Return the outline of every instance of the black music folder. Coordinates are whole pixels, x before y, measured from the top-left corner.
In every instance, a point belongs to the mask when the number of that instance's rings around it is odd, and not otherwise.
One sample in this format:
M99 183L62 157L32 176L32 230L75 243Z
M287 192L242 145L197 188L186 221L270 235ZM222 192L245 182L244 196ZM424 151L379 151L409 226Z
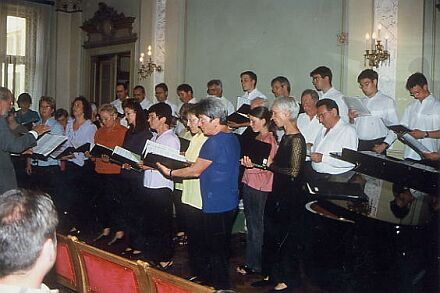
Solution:
M269 157L271 149L271 145L268 143L266 143L256 139L252 139L247 140L244 140L243 143L242 148L242 152L243 156L248 156L251 160L255 167L265 168L267 164L267 161Z
M430 150L425 147L422 143L408 133L412 130L403 125L389 125L385 124L387 128L393 131L397 136L400 141L411 148L412 149L423 158L423 153L430 152ZM384 119L384 123L387 122Z
M143 160L144 164L148 166L153 168L157 168L156 163L158 162L171 169L179 169L187 167L192 163L188 162L184 156L180 155L179 150L174 149L164 145L154 142L148 139L144 147L143 156Z
M100 157L103 155L107 155L105 156L111 157L113 153L114 149L100 144L95 144L93 148L92 148L90 152L93 157Z
M90 150L91 143L86 143L76 148L74 147L68 147L64 149L60 149L56 151L52 152L53 153L49 156L55 159L59 159L65 156L71 155L76 152L80 152L83 153Z
M58 149L67 141L67 137L62 135L54 135L46 133L44 134L38 138L36 146L32 148L33 152L32 157L33 158L41 160L47 160L50 155Z
M180 144L180 152L182 153L186 152L190 144L190 140L180 137L179 136Z
M242 124L245 123L250 122L248 115L251 109L250 110L250 105L246 104L243 104L237 111L228 116L227 120L238 124Z
M389 125L385 124L386 127L394 132L399 136L400 135L402 135L411 131L412 130L403 125Z
M148 166L153 168L157 168L156 163L158 162L170 169L174 170L175 169L179 169L187 167L191 165L190 163L186 161L182 161L167 157L152 153L147 153L144 159L143 160L144 164Z
M135 170L141 170L138 164L141 162L141 156L126 149L121 147L117 146L113 149L109 147L104 146L100 144L95 144L91 151L92 156L96 157L100 157L104 155L108 156L111 162L119 165L128 164Z

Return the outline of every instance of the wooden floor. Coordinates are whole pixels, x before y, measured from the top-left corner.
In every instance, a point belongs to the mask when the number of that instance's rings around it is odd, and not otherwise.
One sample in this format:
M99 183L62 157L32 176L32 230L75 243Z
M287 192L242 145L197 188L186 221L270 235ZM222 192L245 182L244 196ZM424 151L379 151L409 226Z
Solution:
M261 279L261 276L255 275L243 276L234 271L236 267L244 262L245 248L245 233L237 233L233 234L231 246L230 271L230 276L234 286L233 290L237 292L241 292L245 293L250 292L258 293L263 292L267 292L271 289L270 287L260 288L255 288L251 286L251 283ZM188 263L187 249L186 245L176 245L175 254L173 258L174 264L166 271L172 274L185 278L191 277L191 275ZM80 233L78 236L81 240L110 252L123 256L122 252L126 246L126 242L121 242L116 245L108 246L105 241L94 243L92 235ZM50 273L44 282L49 285L50 288L55 288L60 289L60 293L70 293L72 291L55 283L53 275ZM296 288L289 292L325 292L306 283L302 288Z
M239 265L244 263L245 250L246 246L245 240L246 238L244 233L235 233L232 238L231 247L230 270L230 274L234 291L243 293L250 292L260 293L261 292L267 292L273 288L268 287L264 288L255 288L251 286L251 283L261 279L261 276L257 275L243 276L235 272L235 268ZM166 271L172 274L185 278L189 278L191 274L188 263L187 246L176 245L175 253L173 258L174 264ZM122 253L128 245L128 241L120 241L117 245L107 246L108 238L103 241L93 242L94 237L97 235L96 228L92 231L81 231L81 233L76 236L82 241L102 249L118 255L124 256ZM327 292L314 285L307 279L303 275L303 285L299 288L295 288L289 292L299 293L300 292ZM49 274L45 282L52 288L56 288L60 289L60 292L71 292L70 290L63 288L58 284L55 284L53 276ZM430 288L437 288L435 289L423 290L418 292L437 292L438 284L431 285Z

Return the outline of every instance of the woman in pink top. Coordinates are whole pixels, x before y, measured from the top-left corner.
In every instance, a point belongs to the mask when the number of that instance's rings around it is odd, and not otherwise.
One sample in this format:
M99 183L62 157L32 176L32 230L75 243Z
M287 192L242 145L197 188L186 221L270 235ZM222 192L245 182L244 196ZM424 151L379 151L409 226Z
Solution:
M246 216L247 232L246 263L237 267L236 271L244 275L257 272L261 272L262 246L263 242L263 233L264 227L263 222L265 205L268 194L272 191L273 173L270 171L258 168L254 168L252 162L249 157L245 156L240 161L246 168L242 178L243 186L242 190L245 218ZM269 157L269 162L271 162L277 150L277 144L275 128L271 121L271 113L267 107L256 107L250 111L250 125L253 131L258 133L256 139L272 145Z

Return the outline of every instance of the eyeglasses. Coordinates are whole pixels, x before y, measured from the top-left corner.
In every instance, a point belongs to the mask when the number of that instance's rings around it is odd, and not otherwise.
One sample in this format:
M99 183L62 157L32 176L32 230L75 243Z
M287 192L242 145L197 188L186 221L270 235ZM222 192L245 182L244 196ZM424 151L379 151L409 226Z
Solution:
M199 117L199 122L202 123L206 123L211 122L212 119L208 117L201 117L200 119Z
M326 112L318 113L317 112L317 117L319 120L323 118L325 114L331 112L329 111L324 111Z

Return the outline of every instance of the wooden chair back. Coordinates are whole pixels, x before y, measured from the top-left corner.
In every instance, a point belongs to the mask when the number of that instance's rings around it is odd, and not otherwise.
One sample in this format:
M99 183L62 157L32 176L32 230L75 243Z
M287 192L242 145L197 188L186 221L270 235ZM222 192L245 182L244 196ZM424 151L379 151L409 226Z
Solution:
M187 280L182 278L162 271L151 267L146 267L145 270L149 278L150 278L154 285L156 293L211 293L215 291L213 288L206 287L196 283Z
M153 292L154 288L149 279L145 274L145 263L132 261L77 241L74 241L75 247L80 261L80 265L83 273L83 288L84 292L103 293L136 293Z
M58 283L74 291L79 292L83 292L81 282L82 282L81 271L78 258L77 259L73 240L76 238L73 236L64 236L60 234L57 234L57 256L55 264L54 269L56 275L56 279Z

